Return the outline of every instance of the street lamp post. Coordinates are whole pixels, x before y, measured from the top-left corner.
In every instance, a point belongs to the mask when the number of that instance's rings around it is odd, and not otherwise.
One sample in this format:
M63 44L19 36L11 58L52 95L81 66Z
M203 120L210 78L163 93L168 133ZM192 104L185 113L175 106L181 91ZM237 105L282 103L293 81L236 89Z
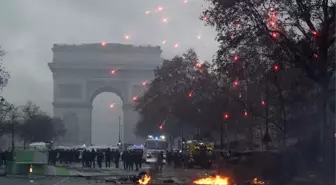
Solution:
M118 131L118 145L120 148L122 144L121 141L121 116L119 113L118 120L118 128L119 126ZM111 104L110 103L110 108L115 108L115 103Z
M118 144L120 147L121 143L121 117L119 114L119 134L118 132L119 136L118 135L119 138L119 140Z

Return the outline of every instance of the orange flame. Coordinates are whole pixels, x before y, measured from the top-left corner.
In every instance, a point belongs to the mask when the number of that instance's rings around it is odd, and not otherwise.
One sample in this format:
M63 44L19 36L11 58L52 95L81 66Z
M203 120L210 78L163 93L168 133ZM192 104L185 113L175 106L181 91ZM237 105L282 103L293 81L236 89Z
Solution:
M215 177L209 177L200 179L193 181L194 184L205 185L228 185L229 183L229 178L225 177L222 177L218 175Z
M140 185L144 185L148 184L151 179L151 177L150 176L146 174L147 175L145 175L140 179L138 181Z
M265 183L265 182L258 179L259 178L254 178L252 182L254 185L264 185Z

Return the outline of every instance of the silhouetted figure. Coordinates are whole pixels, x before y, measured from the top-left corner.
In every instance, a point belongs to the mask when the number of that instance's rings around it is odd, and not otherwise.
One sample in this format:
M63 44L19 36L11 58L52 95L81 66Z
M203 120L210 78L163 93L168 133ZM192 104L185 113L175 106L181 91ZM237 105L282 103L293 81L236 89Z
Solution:
M112 156L110 149L109 147L105 153L105 166L106 168L110 168L111 166L111 154Z
M117 150L115 155L114 162L116 166L116 168L119 168L120 154L121 153Z
M124 151L121 157L123 162L123 166L125 170L128 169L127 162L127 158L126 160L128 151Z
M102 164L103 158L104 156L102 152L98 152L97 155L97 161L99 168L102 168Z

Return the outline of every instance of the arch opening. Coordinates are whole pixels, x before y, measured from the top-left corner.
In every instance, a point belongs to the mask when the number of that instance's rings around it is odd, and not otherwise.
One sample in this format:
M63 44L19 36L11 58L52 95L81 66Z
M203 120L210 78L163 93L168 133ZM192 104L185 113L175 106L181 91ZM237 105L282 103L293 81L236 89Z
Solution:
M119 142L123 143L123 103L122 99L118 93L110 92L103 91L96 94L92 99L92 103L93 109L92 109L91 132L91 137L92 144L96 145L117 146Z

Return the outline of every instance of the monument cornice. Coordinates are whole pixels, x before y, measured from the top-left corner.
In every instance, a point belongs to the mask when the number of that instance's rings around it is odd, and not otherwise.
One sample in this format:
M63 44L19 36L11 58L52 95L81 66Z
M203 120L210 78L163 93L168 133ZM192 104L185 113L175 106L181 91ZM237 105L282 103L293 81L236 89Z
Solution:
M110 63L89 62L64 62L53 62L48 64L51 70L52 69L104 69L115 68L119 70L121 69L128 70L154 70L159 65L151 64L134 64Z
M160 46L140 46L128 45L116 43L106 43L103 47L101 43L95 43L93 44L84 44L78 45L58 44L54 44L52 50L54 52L99 52L120 53L138 53L157 54L161 54L162 52Z
M126 80L137 78L141 75L145 77L142 78L152 78L153 74L154 74L154 70L146 69L138 70L140 69L117 69L117 75L112 75L110 74L110 70L114 68L96 69L80 69L72 68L74 69L64 68L51 68L51 70L53 74L53 76L65 75L66 76L72 76L77 75L78 77L103 78L110 78L114 79L115 78L120 79L122 78Z
M91 103L83 102L53 102L52 105L53 103L54 108L81 108L85 109L89 108L92 109L92 107L93 107Z

